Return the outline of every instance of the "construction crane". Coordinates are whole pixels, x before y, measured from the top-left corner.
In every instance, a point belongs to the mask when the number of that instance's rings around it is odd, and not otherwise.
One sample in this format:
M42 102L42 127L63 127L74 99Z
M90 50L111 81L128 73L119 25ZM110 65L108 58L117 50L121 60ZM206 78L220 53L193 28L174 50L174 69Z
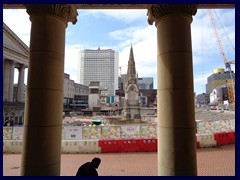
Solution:
M232 111L235 111L235 90L233 78L231 67L231 64L235 64L235 60L229 61L227 61L222 44L221 40L219 36L215 22L214 17L210 8L208 11L211 23L212 24L216 39L218 46L219 49L225 65L226 69L226 71L229 71L230 75L230 79L227 80L228 98L229 104L231 108Z
M123 67L127 67L129 65L122 65L124 66L119 66L120 74L120 78L122 74L122 69Z

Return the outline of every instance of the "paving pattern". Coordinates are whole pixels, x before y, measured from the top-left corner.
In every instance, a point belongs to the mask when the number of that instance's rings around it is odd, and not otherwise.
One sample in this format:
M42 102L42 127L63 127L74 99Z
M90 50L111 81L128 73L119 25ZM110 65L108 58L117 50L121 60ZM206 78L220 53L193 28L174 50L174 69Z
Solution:
M94 157L98 157L102 160L98 170L100 176L157 176L157 152L140 152L136 153L112 153L90 154L62 154L61 159L61 176L75 176L79 165L91 160ZM230 144L232 145L227 145L218 147L197 149L197 158L198 176L235 176L235 144ZM21 154L3 154L3 176L20 176L20 168Z

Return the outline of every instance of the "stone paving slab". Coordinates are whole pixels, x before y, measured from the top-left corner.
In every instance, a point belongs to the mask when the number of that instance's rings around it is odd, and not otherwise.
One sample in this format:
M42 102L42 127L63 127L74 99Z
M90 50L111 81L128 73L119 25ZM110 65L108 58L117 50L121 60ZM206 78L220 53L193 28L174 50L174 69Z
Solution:
M157 176L157 152L137 152L135 153L116 153L82 154L62 154L61 159L61 176L75 176L76 173L79 166L84 163L91 160L94 157L99 157L102 161L99 167L98 171L100 176ZM198 176L235 176L235 144L217 147L197 149L197 158ZM20 176L20 168L21 154L3 154L3 176Z

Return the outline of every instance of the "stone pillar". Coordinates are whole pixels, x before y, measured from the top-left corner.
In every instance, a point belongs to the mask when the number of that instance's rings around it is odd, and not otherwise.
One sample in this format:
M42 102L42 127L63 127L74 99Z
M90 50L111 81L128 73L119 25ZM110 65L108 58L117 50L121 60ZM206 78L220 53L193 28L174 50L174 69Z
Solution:
M20 102L24 102L23 96L24 94L24 75L25 69L24 65L20 65L19 69L18 67L19 72L18 81L17 98L17 101Z
M3 84L4 82L3 87L3 101L8 101L9 84L10 76L9 78L10 72L10 64L9 60L5 59L4 62L4 79Z
M14 77L15 63L14 61L10 61L10 67L9 82L8 97L8 101L13 102L13 96L14 82Z
M70 21L76 23L77 10L72 5L62 4L26 4L25 6L30 17L31 23L30 54L28 74L28 78L27 91L25 103L24 126L23 145L21 167L21 176L60 176L61 154L62 117L63 109L63 94L64 72L65 31L68 22Z
M153 24L154 21L157 28L157 67L158 87L157 92L158 128L158 176L197 176L196 150L195 118L194 105L193 74L191 36L191 29L192 15L195 15L197 10L198 5L188 5L184 4L180 5L167 4L163 5L151 5L148 10L148 20L149 24Z

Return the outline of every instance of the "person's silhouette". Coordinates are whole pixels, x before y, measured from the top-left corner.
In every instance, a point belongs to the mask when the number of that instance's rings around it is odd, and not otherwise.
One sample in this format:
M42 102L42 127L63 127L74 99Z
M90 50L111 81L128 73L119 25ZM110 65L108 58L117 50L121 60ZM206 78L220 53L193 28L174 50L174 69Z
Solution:
M98 176L98 173L96 169L99 167L101 160L101 159L96 157L94 158L93 158L91 162L87 162L81 165L78 170L76 176Z

